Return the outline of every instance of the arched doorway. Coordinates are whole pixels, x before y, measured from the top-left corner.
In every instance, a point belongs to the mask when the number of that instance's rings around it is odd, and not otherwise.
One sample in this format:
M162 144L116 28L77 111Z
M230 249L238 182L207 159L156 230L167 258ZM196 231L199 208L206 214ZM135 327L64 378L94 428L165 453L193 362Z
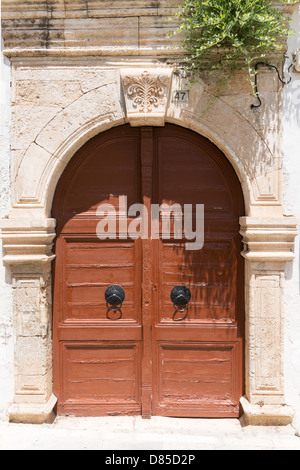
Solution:
M92 139L76 153L59 181L55 195L52 215L57 221L56 259L54 273L54 316L53 321L54 393L58 397L58 414L92 415L141 414L146 418L152 415L198 417L239 417L239 401L244 389L244 271L241 238L239 234L239 217L245 214L241 187L236 175L227 159L210 141L189 130L169 124L162 128L121 126L110 130ZM170 218L169 234L161 219L158 232L150 237L151 211L154 204L190 208L190 231L197 232L198 214L196 205L204 205L204 246L200 249L188 249L185 211ZM105 293L110 285L119 285L125 291L125 298L121 309L114 312L106 302ZM143 204L148 234L135 238L132 233L133 227L139 231L133 204ZM191 296L188 305L174 307L170 294L175 286L188 288ZM106 212L102 218L96 210L110 203L112 223L108 221ZM99 224L101 220L110 232L99 239ZM181 225L182 233L175 232Z

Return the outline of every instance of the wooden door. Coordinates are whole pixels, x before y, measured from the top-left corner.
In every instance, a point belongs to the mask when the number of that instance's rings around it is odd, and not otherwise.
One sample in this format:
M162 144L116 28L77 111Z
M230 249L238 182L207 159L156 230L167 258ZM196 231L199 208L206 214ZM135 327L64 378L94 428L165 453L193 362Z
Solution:
M243 393L244 280L238 219L243 213L243 197L236 175L223 154L205 138L171 124L162 128L133 128L126 126L113 129L91 140L74 156L58 184L53 207L53 216L58 220L54 277L54 392L58 398L58 414L94 415L141 414L148 419L151 415L205 417L239 416L239 399ZM143 203L148 212L148 224L150 228L152 204L205 204L205 243L201 250L186 250L186 239L164 238L161 224L158 237L145 236L134 239L126 233L133 218L119 208L120 197L125 197L128 205ZM102 241L96 235L99 218L97 208L104 203L112 204L117 218L116 235ZM183 318L175 311L169 295L175 285L185 285L191 290L191 300ZM107 310L104 291L112 284L119 284L126 292L120 315Z
M156 289L153 301L153 407L152 414L168 416L210 417L239 416L239 400L243 392L243 313L244 305L243 292L244 288L243 263L241 255L241 240L239 234L239 217L243 212L243 198L237 177L223 154L207 140L186 130L169 126L165 129L155 129L155 180L154 199L160 203L189 205L204 204L204 247L199 250L187 250L185 243L189 240L156 240L154 277ZM191 298L187 312L176 313L170 299L170 292L175 285L184 285L190 289ZM193 211L193 228L197 225Z
M141 197L140 156L140 131L125 127L113 130L87 143L74 157L59 182L55 198L53 214L58 220L54 290L54 377L55 393L58 398L58 414L96 415L125 413L132 414L141 414L141 362L142 354L141 287L141 241L128 238L101 240L96 236L99 219L96 215L97 207L101 204L112 204L118 214L119 195L127 195L129 204L137 203ZM114 284L120 284L126 292L121 319L115 321L113 312L106 312L105 289Z

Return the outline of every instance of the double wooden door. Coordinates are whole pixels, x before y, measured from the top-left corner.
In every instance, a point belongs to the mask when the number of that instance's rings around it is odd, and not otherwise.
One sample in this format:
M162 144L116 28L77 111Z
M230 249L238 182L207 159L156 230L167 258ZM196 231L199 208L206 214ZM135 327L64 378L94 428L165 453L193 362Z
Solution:
M148 418L152 415L193 417L235 417L239 415L239 400L243 393L244 279L239 230L239 218L244 210L241 188L233 169L222 153L208 140L188 130L171 125L161 128L123 126L108 131L91 140L76 153L59 181L54 200L53 215L57 220L56 258L54 273L54 316L53 320L54 368L54 391L58 399L58 413L88 416L134 414ZM181 238L174 234L175 216L170 218L169 234L165 232L160 218L158 235L151 238L150 225L152 204L163 204L192 207L193 228L197 225L196 205L204 204L204 244L202 249L187 250L185 229ZM192 295L184 313L176 310L170 297L174 286L186 286ZM105 292L110 285L119 285L125 291L125 299L120 310L112 311L106 301ZM149 232L135 238L132 234L133 225L138 235L137 213L133 217L132 204L144 204ZM110 203L112 222L107 221L107 236L97 237L97 231L101 218L98 209Z

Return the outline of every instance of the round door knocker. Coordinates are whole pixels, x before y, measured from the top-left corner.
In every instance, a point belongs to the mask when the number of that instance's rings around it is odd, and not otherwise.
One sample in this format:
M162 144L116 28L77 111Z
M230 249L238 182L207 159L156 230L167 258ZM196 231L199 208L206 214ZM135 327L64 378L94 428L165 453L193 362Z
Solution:
M105 297L107 309L107 313L106 315L108 319L113 320L118 320L122 318L122 314L121 310L125 297L125 292L123 288L121 286L117 285L113 285L109 287L108 287L105 292ZM118 314L115 318L114 315L118 313ZM113 312L113 315L110 314L110 312Z
M188 307L191 297L191 293L189 289L185 286L176 286L172 289L171 294L171 296L170 296L174 306L175 310L174 314L173 315L173 321L182 321L186 319L188 314ZM180 317L181 318L177 318L178 313L182 313L185 312L185 315Z

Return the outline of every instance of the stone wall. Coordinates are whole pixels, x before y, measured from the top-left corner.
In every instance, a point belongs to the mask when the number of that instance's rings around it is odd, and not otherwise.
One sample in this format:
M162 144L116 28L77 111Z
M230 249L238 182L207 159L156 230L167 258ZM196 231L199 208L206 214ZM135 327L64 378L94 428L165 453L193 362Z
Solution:
M294 240L298 232L293 209L287 213L282 190L282 158L280 134L281 124L282 87L274 70L262 66L257 77L262 105L252 110L251 105L256 102L245 74L237 73L220 92L208 71L191 86L179 64L183 55L165 35L175 27L176 20L166 20L176 11L177 1L127 2L123 1L105 2L33 1L23 2L3 0L3 19L4 55L10 58L12 66L12 83L10 151L11 183L7 180L8 146L4 152L4 195L11 191L11 202L7 201L0 224L2 230L3 250L2 284L7 294L13 296L14 316L14 359L15 386L13 403L8 412L10 420L37 422L49 420L55 403L52 391L52 364L51 337L52 319L51 296L51 274L52 248L55 235L55 220L51 219L52 200L56 185L63 171L76 151L92 137L109 128L127 123L133 126L161 126L168 122L189 128L207 137L221 149L232 164L240 180L244 194L246 211L240 222L244 245L243 255L246 260L246 396L241 400L247 424L286 424L291 422L293 413L285 398L285 370L292 371L284 362L284 324L289 315L283 308L287 266L298 266L294 261ZM177 101L174 97L177 91L189 89L189 101ZM8 306L3 315L11 326L11 314ZM135 100L137 89L144 104L140 107ZM146 82L151 96L145 92ZM292 196L285 192L285 201ZM10 135L6 124L5 134ZM278 59L274 64L281 67ZM295 350L299 351L299 341Z
M160 50L170 49L174 55L174 42L166 39L169 32L174 30L178 22L174 16L179 4L178 0L139 0L129 1L125 0L103 1L95 0L83 1L57 0L20 2L3 0L4 11L2 17L6 47L15 54L21 50L26 51L34 49L39 56L44 51L63 56L64 50L68 49L68 54L78 54L83 47L86 55L99 54L99 49L105 54L109 50L110 55L123 54L152 54L154 50L159 54Z

